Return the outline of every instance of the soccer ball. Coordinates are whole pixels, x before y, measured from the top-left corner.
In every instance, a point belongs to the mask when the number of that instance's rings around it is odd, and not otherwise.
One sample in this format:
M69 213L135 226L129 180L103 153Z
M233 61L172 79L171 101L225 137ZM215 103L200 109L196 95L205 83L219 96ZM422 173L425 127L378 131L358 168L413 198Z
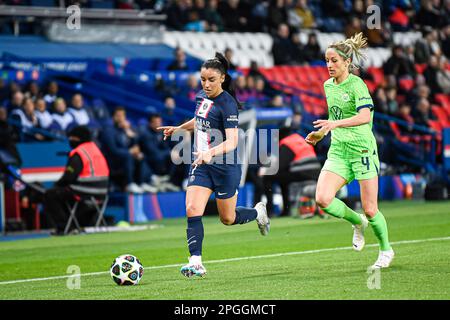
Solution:
M110 273L112 278L116 284L121 285L137 285L142 278L144 269L142 265L139 260L134 256L130 254L126 254L118 257L114 260L111 266Z

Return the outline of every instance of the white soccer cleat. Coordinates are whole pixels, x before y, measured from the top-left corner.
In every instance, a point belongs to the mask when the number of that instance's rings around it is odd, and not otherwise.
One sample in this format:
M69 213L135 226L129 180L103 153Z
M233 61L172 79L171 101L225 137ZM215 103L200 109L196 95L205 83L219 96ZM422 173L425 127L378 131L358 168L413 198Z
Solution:
M139 186L135 183L131 183L127 185L126 190L127 193L133 193L140 194L144 193L144 190Z
M257 215L256 219L261 235L265 236L269 233L270 229L270 220L267 214L267 212L266 205L262 202L260 202L256 204L254 208L257 210Z
M392 262L394 258L395 254L393 250L391 248L390 250L384 251L379 250L379 255L377 261L369 268L373 269L388 268Z
M189 263L181 268L180 271L184 276L189 278L194 276L203 277L207 272L201 261L201 256L191 256L189 259Z
M352 226L354 231L353 236L353 240L352 245L353 243L353 249L356 251L361 251L364 247L365 243L364 232L367 227L369 223L365 215L360 213L362 222L360 225L354 225Z
M154 186L150 184L146 183L143 183L139 186L145 191L143 192L153 193L157 193L158 191L158 189Z

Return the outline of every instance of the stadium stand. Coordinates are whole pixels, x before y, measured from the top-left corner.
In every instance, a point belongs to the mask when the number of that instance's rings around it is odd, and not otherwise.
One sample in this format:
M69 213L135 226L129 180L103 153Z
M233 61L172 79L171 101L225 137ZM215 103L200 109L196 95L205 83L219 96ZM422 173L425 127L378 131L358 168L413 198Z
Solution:
M239 1L239 6L248 5L254 10L243 10L247 23L237 26L224 15L227 1L220 1L217 9L208 7L219 19L214 23L208 20L203 8L189 1L92 1L83 1L81 5L92 25L111 24L111 29L105 28L103 35L110 43L89 42L89 27L84 30L83 41L73 42L51 41L52 37L60 39L66 33L57 30L65 25L58 20L66 6L76 2L70 1L14 1L18 6L1 5L0 36L0 105L5 107L10 116L21 105L14 105L14 94L20 92L26 97L45 97L47 84L55 80L59 89L57 96L63 99L69 107L73 94L80 93L86 106L91 110L92 121L90 125L96 138L101 136L102 128L111 123L111 112L117 106L124 106L132 126L141 127L151 113L160 113L164 122L179 123L192 116L194 107L189 95L188 78L193 75L197 76L202 61L228 48L233 52L232 63L238 67L232 74L234 80L241 77L240 95L243 103L243 111L284 108L302 116L298 130L304 134L312 129L311 122L327 115L327 107L322 84L329 76L323 59L310 59L306 56L291 63L276 66L272 50L276 32L268 1ZM373 44L366 50L367 58L355 72L364 79L375 101L375 132L384 142L381 160L392 174L408 173L441 175L449 184L448 147L445 138L450 127L450 67L448 60L449 12L443 3L436 9L440 17L435 26L412 17L406 23L398 18L405 9L403 2L367 1L382 7L381 26L374 35L368 28L363 30ZM299 55L311 49L308 40L311 34L316 36L321 56L330 43L345 39L345 26L354 15L364 22L369 18L353 7L351 1L335 1L341 5L334 12L321 1L305 1L307 6L298 12L303 18L295 22L289 20L277 21L288 25L291 39ZM48 130L39 125L25 128L13 116L7 121L18 130L18 144L58 143L64 140L64 132ZM156 218L165 211L160 200L158 208L156 197L170 197L163 178L155 176L154 181L159 193L147 195L152 199L153 207L143 210L152 213L146 218ZM119 193L123 191L115 185L105 215L114 215L118 207L130 207L139 199L128 200ZM396 72L408 62L412 67L411 74L387 74L386 63L391 58L394 45L399 46L402 59L393 61ZM56 167L50 164L39 172L22 168L27 182L38 172L43 184L55 179ZM186 52L186 70L166 70L174 58L175 48ZM143 25L153 31L142 37L127 37L132 27L124 24L136 17L136 31ZM410 121L405 121L399 110L401 104L408 104L411 110ZM176 107L168 115L164 102L167 97L173 97ZM51 14L57 27L42 23L36 18ZM7 189L15 190L23 197L25 192L5 179ZM26 85L35 81L39 89L37 94L30 91ZM118 24L102 18L105 12L117 18ZM421 114L418 106L421 101L430 107ZM187 21L190 12L197 12L198 20ZM282 12L297 12L295 8L284 5ZM326 149L317 148L319 158L324 159ZM306 21L302 15L305 10L309 11L310 25ZM146 217L120 217L143 222ZM20 19L21 10L30 15L28 20ZM381 105L390 101L392 109L386 111ZM191 31L192 23L196 23L202 31ZM421 9L418 5L407 9L417 13ZM49 102L46 109L53 113L57 113ZM389 91L395 92L394 101L387 96ZM39 7L54 7L47 11ZM432 64L433 56L438 64ZM183 188L182 179L178 187ZM28 151L23 156L30 157Z

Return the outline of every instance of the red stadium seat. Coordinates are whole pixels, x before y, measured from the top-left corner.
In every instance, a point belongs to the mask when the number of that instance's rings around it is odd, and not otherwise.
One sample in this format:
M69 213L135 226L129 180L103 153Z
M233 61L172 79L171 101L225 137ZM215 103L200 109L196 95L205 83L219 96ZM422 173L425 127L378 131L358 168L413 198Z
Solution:
M404 90L409 92L409 91L414 87L415 83L413 79L404 78L399 80L399 86Z
M427 66L426 62L425 64L415 64L415 68L418 73L421 74L423 73Z
M370 93L372 93L376 90L377 86L375 82L370 80L364 80L364 81L367 86Z
M374 81L377 86L383 83L384 83L385 79L384 78L384 74L382 68L370 67L366 70L373 76L374 80Z
M434 96L434 100L444 108L450 116L450 99L449 95L445 94L437 94Z
M411 141L410 140L409 137L402 135L401 131L397 123L391 121L390 120L389 125L394 134L396 138L396 139L403 143L407 143Z
M431 108L433 113L437 118L440 124L443 128L450 127L450 120L447 113L444 108L441 107L437 105L432 105Z

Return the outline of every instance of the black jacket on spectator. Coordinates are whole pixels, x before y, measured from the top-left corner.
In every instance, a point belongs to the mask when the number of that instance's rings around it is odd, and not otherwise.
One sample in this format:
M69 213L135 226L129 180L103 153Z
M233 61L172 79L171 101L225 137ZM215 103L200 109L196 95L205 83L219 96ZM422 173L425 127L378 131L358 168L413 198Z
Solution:
M414 64L409 60L404 57L397 57L393 55L386 62L383 66L383 70L385 75L395 75L396 77L409 76L414 77L416 74L416 72Z
M297 58L295 54L296 52L296 48L290 38L282 38L278 36L274 38L274 42L272 48L272 52L274 59L274 65L286 65L293 64Z
M164 174L161 172L168 171L167 165L170 160L170 152L171 154L170 144L166 141L163 140L164 136L162 132L156 132L149 128L142 132L139 140L141 149L144 154L147 161L152 169L154 169L157 173Z

